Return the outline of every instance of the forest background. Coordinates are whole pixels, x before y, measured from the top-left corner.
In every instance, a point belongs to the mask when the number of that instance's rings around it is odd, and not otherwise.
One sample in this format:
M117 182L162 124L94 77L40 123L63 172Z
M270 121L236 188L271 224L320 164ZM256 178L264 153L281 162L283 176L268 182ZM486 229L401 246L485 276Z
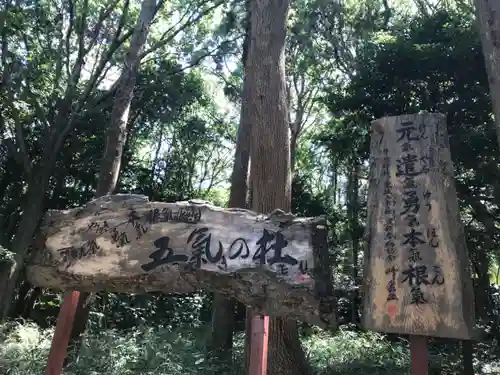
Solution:
M43 373L62 296L56 292L32 286L25 279L21 268L14 284L8 277L12 261L26 256L43 213L48 209L64 209L79 206L112 188L113 180L103 175L103 164L116 165L116 191L148 195L150 199L170 202L198 198L227 207L240 117L248 18L246 2L235 0L173 0L155 7L140 49L133 49L142 40L135 25L146 14L143 2L128 0L15 0L2 0L0 12L1 73L0 90L0 284L1 339L0 374L31 375ZM369 333L360 329L360 304L369 150L369 122L375 118L424 110L446 113L459 200L473 274L480 341L472 345L444 339L431 339L431 368L434 374L456 374L474 365L476 374L500 371L500 219L500 161L488 81L473 4L467 1L387 0L297 0L292 2L287 22L286 72L292 156L292 212L302 216L327 215L333 225L330 249L334 265L335 287L339 302L340 331L331 334L302 323L299 328L302 349L292 355L305 356L309 374L383 374L407 372L409 360L407 337ZM244 307L205 292L182 296L93 294L87 314L80 315L65 374L158 374L243 373ZM114 145L105 142L111 128L118 129ZM120 163L105 157L120 148ZM116 99L131 97L130 108Z

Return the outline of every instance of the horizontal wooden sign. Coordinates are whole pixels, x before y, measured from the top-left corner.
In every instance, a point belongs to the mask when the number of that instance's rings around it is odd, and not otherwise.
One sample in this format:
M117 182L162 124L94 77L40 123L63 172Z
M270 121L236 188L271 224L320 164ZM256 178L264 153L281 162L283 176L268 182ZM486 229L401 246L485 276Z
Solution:
M134 195L111 195L92 201L83 207L65 211L48 211L41 228L42 240L35 251L28 267L28 278L34 285L62 289L74 289L93 292L103 290L114 292L137 293L153 291L168 293L188 293L200 289L208 289L236 298L260 312L276 316L286 316L326 327L336 327L334 298L328 251L326 222L324 218L298 218L278 210L267 217L239 209L223 209L198 201L170 203L150 202L146 197Z
M473 336L474 316L473 295L468 256L459 211L449 147L445 116L441 114L422 113L418 114L382 118L372 123L370 182L368 201L368 223L367 228L368 250L365 256L365 275L363 324L366 329L384 332L467 339Z

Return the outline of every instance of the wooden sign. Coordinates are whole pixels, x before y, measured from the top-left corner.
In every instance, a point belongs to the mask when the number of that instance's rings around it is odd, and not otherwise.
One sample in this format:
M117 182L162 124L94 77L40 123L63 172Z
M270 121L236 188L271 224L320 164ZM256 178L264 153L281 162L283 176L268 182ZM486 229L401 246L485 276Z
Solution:
M202 289L208 289L236 298L259 312L277 316L284 316L332 328L336 326L334 298L327 243L326 219L322 218L298 218L277 210L268 217L239 209L223 209L198 201L170 203L150 202L146 197L134 195L111 195L92 201L82 208L65 211L49 211L42 225L43 245L35 251L28 268L28 278L34 285L60 289L73 289L92 292L103 290L114 292L137 293L155 291L167 293L187 293Z
M433 113L380 118L372 123L370 182L368 202L368 223L367 227L368 249L365 255L365 272L363 324L366 329L382 332L467 339L472 337L474 321L473 292L469 270L469 264L454 182L452 161L450 155L445 115Z

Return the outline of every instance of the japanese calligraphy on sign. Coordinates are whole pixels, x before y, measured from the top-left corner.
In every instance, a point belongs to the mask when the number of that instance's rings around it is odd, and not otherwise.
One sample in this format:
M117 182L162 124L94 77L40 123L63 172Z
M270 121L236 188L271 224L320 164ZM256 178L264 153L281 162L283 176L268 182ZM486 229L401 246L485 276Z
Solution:
M44 248L36 252L28 269L28 276L34 285L64 289L75 288L86 291L103 290L134 293L152 291L168 293L188 293L200 289L208 289L226 294L270 315L286 316L327 327L336 326L331 269L328 265L327 227L325 218L300 218L278 211L266 216L243 210L218 208L203 202L182 202L172 203L152 202L137 196L109 196L88 203L86 206L67 211L49 211L42 225ZM299 304L301 309L291 308Z
M369 246L365 259L365 276L363 325L368 329L384 332L467 339L471 337L474 318L472 289L467 252L459 215L457 198L453 178L453 169L448 143L445 116L441 114L422 113L414 115L407 115L381 118L372 123L370 182L368 201L368 222L366 234Z

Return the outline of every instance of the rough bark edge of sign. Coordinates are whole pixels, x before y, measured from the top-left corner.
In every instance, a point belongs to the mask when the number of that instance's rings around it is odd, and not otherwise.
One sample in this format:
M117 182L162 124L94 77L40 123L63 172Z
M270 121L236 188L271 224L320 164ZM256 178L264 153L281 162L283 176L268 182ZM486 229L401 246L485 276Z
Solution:
M288 284L278 279L270 272L255 268L244 270L238 273L248 275L235 282L235 274L222 274L199 270L195 272L183 270L173 271L171 280L159 280L154 273L105 280L93 277L84 277L59 271L56 262L45 258L47 252L44 248L45 240L43 235L37 236L35 250L30 258L27 271L28 277L33 284L61 290L70 289L92 292L103 290L115 292L141 293L155 291L162 292L166 287L174 294L193 292L200 289L208 289L238 299L244 303L273 316L285 316L298 320L303 320L332 330L337 327L335 298L333 294L333 289L327 239L328 233L326 217L300 218L280 210L275 210L267 215L261 215L245 209L224 209L199 200L169 203L178 207L205 207L211 211L240 214L253 221L267 221L276 226L282 228L293 226L310 228L311 237L310 242L313 246L313 257L315 265L321 265L320 269L313 266L314 289ZM86 205L68 210L50 210L45 218L57 222L48 232L58 231L57 225L93 212L92 207L105 203L123 203L123 209L134 205L161 204L165 202L150 202L147 197L127 194L105 196L91 201ZM250 283L261 289L262 293L249 293L237 296L242 286ZM297 305L298 312L285 306ZM279 302L277 307L269 304L275 300ZM232 283L235 288L227 288Z
M446 204L446 208L448 219L448 225L451 225L450 232L452 235L452 239L457 249L457 260L459 264L459 269L462 287L462 295L463 299L462 308L462 313L464 318L464 322L468 328L470 333L470 339L475 340L481 334L475 327L475 307L474 294L472 282L468 249L465 234L464 226L460 216L460 209L458 201L458 196L456 188L453 158L451 157L448 131L446 122L447 118L445 114L440 114L439 121L445 124L437 129L442 129L442 136L449 151L444 153L444 156L440 151L440 160L444 157L448 167L445 172L444 179L448 179L448 183L444 183L444 196L457 197ZM452 223L458 224L453 228Z
M113 194L94 199L82 206L65 210L58 210L48 209L44 217L41 226L41 230L44 231L50 226L52 230L48 231L51 235L54 233L67 222L68 218L79 218L84 214L88 214L93 211L93 207L104 204L113 204L122 203L123 208L160 204L167 204L181 208L186 208L193 207L202 209L203 208L213 212L222 212L226 214L240 214L249 220L253 220L257 222L268 222L281 228L285 228L294 225L299 225L308 226L325 220L324 216L314 217L299 217L291 213L278 209L266 214L259 214L247 209L237 208L225 208L216 206L207 201L194 199L193 200L172 202L162 202L152 201L146 196L131 194Z
M166 289L171 290L171 294L182 294L191 293L204 289L237 299L246 305L251 306L257 312L273 316L285 316L291 319L303 321L328 329L334 329L338 326L334 309L325 309L325 304L334 299L332 295L329 299L318 299L314 290L293 286L277 280L274 275L261 269L251 269L227 275L198 270L191 272L181 268L171 271L171 279L165 279L164 274L158 279L159 273L149 273L131 277L115 278L108 280L101 280L91 277L84 277L59 271L55 268L48 266L34 264L27 266L27 279L35 285L42 284L52 289L59 290L66 290L70 289L89 292L97 292L102 291L120 293L129 293L138 294L152 292L161 292Z

